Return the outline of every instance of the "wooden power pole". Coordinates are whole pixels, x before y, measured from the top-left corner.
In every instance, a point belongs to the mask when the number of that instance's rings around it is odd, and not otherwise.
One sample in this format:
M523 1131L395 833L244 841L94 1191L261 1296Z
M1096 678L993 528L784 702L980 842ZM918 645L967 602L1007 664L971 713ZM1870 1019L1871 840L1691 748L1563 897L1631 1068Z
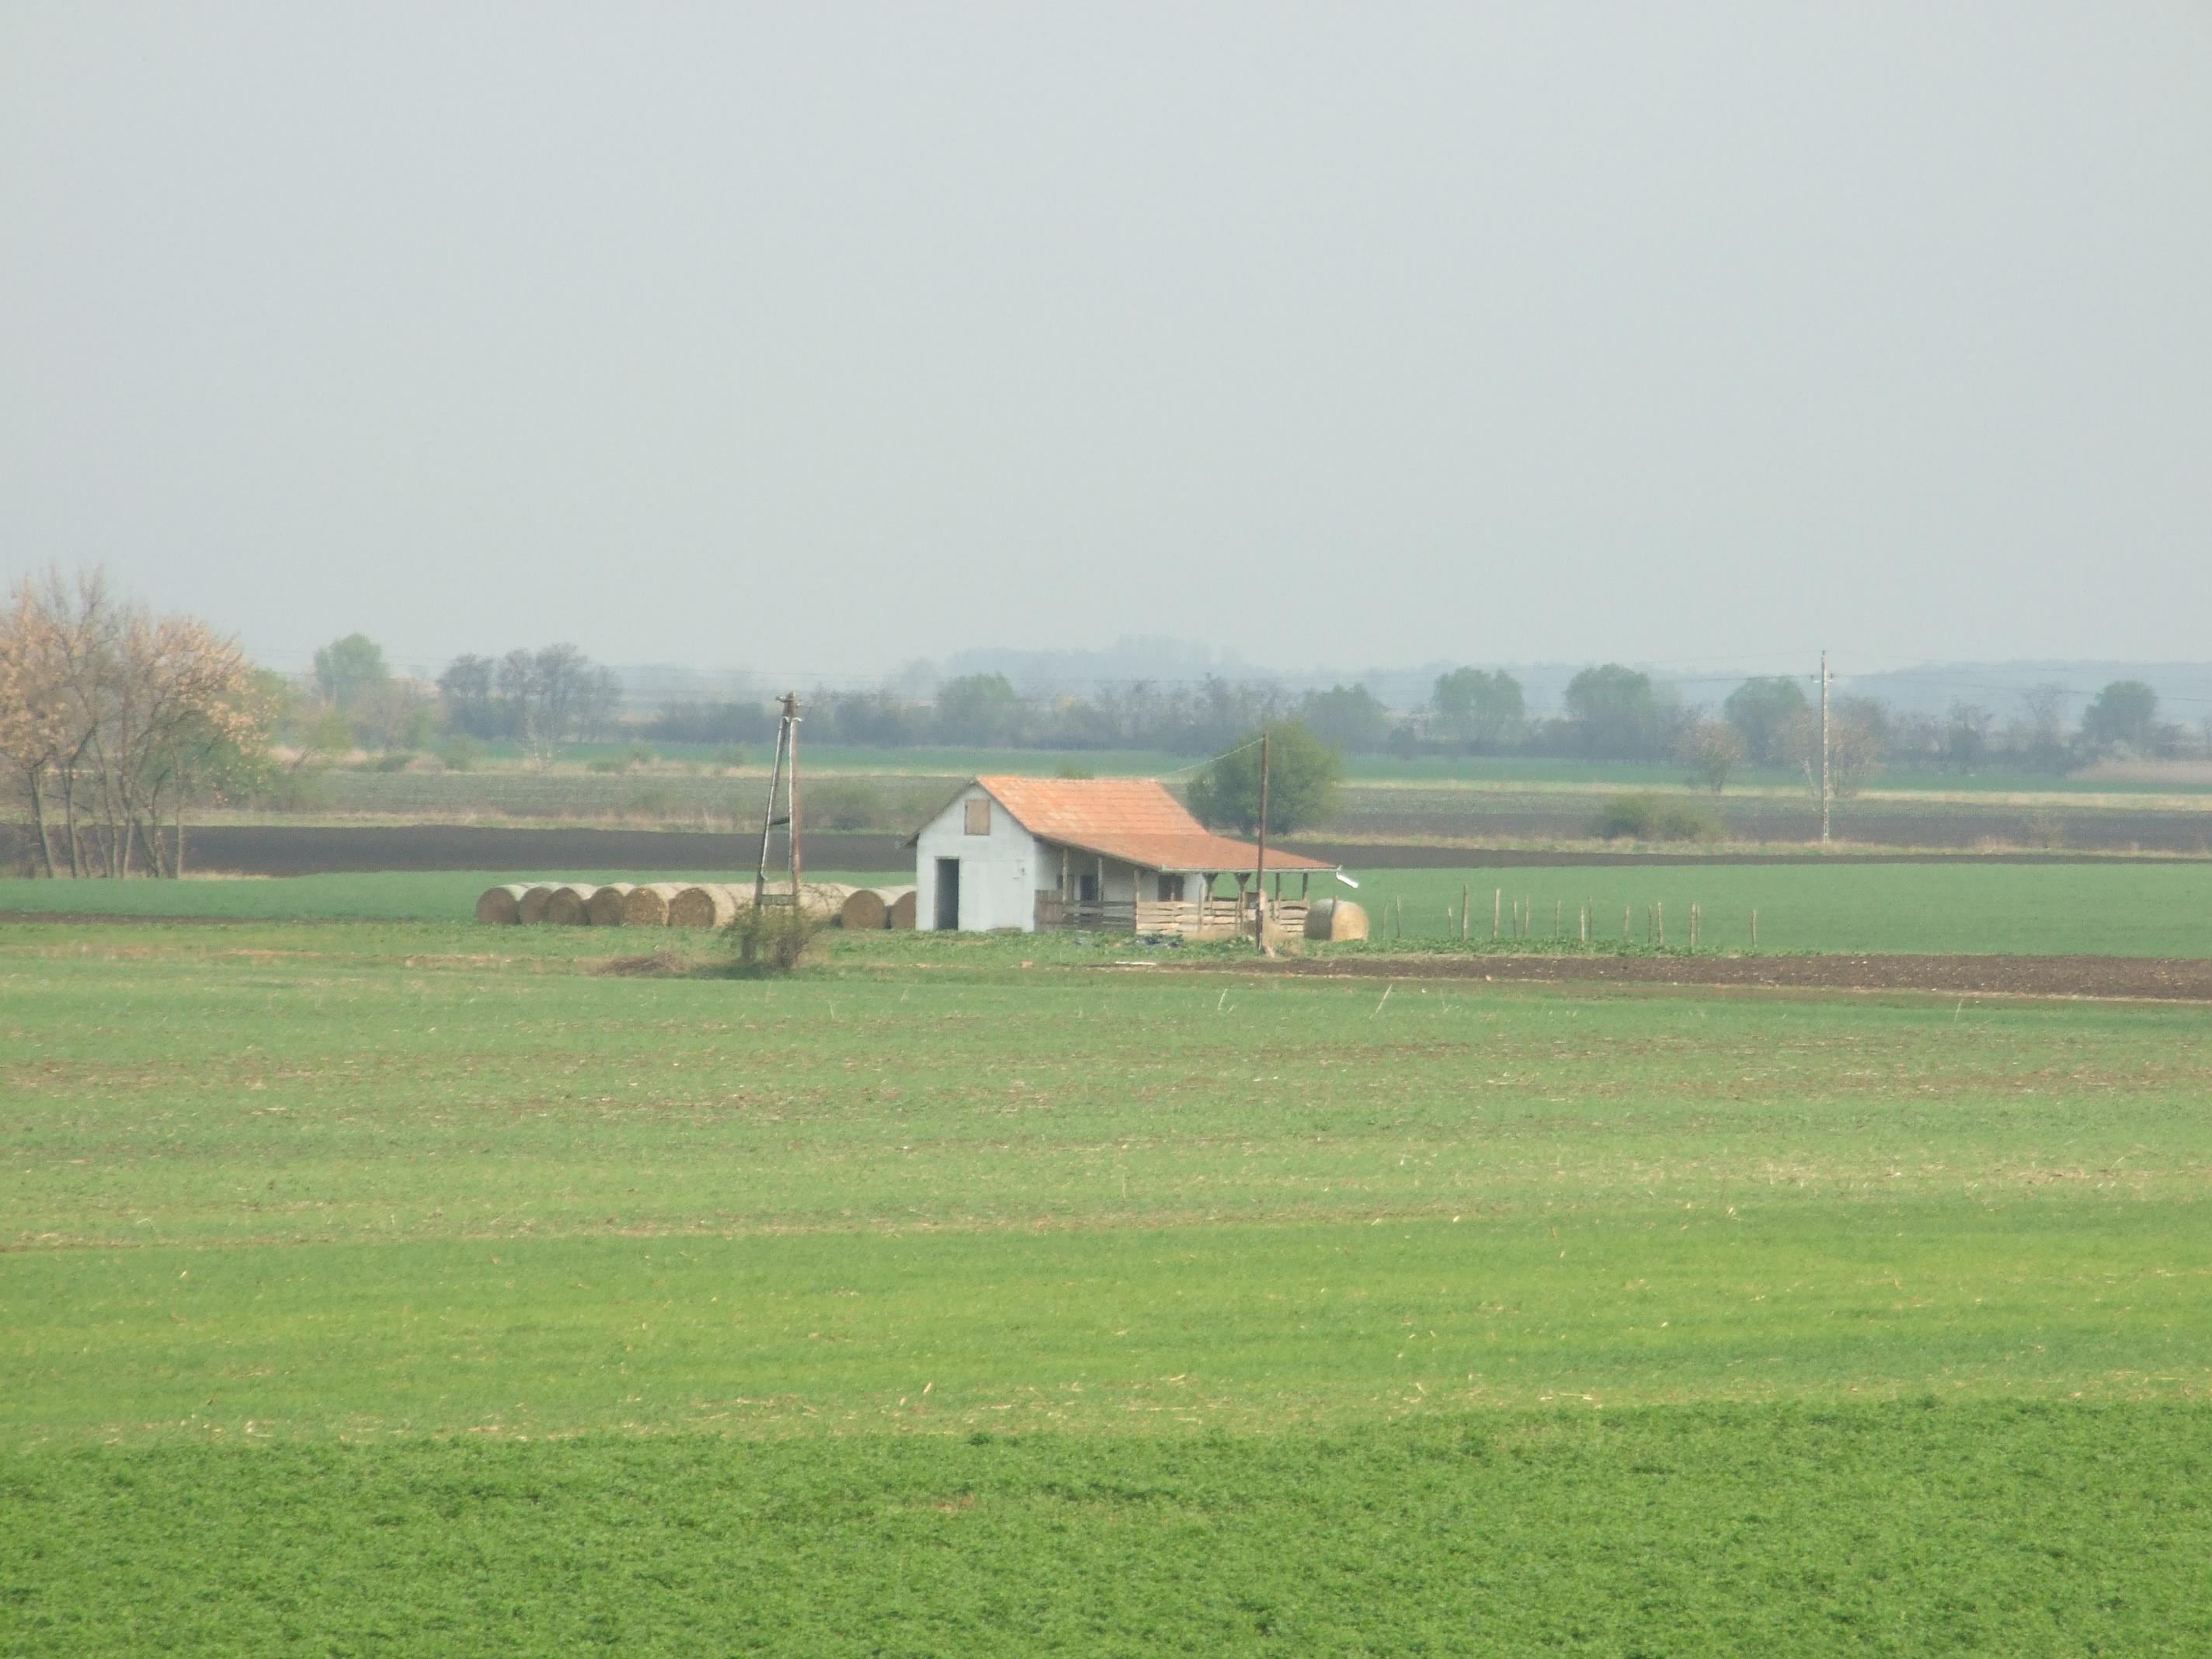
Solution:
M1255 939L1261 954L1270 956L1273 953L1267 935L1267 898L1265 890L1267 835L1269 798L1270 757L1270 735L1263 729L1261 743L1261 765L1255 882Z
M800 902L802 862L799 769L798 755L799 714L799 701L795 692L790 692L782 698L784 724L788 732L789 774L787 795L788 826L788 864L792 903L795 908Z
M764 817L757 870L754 902L757 909L763 903L765 896L765 873L772 832L778 822L775 811L777 797L781 790L785 755L785 744L788 731L787 723L779 723L775 754Z
M787 867L791 883L791 902L797 904L802 872L798 755L799 700L795 693L787 693L781 700L782 712L756 874L755 906L761 906L766 898L765 875L773 830L779 826L787 828ZM776 815L776 799L780 791L786 793L787 809L782 817ZM788 786L785 788L787 760L788 763Z
M1831 805L1829 707L1829 673L1827 652L1821 652L1820 676L1820 842L1827 845L1831 838Z

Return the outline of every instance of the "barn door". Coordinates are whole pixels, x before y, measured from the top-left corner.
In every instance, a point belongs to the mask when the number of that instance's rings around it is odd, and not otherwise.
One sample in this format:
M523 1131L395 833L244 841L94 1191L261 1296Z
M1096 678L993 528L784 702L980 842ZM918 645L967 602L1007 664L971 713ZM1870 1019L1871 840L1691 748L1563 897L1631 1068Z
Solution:
M939 858L936 861L935 905L934 926L938 930L957 931L960 925L960 860L956 858Z

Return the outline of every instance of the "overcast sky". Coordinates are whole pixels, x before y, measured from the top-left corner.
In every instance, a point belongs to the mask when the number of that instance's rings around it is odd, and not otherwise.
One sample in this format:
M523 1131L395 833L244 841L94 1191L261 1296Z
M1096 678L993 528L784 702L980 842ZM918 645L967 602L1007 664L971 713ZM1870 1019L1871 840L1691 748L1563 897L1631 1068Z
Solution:
M133 589L234 629L276 666L358 628L409 660L567 639L603 660L854 674L977 646L1078 647L1169 634L1276 665L1603 659L1783 666L1827 643L1860 672L1910 658L2212 658L2212 4L1113 6L122 6L0 3L0 572L101 559Z

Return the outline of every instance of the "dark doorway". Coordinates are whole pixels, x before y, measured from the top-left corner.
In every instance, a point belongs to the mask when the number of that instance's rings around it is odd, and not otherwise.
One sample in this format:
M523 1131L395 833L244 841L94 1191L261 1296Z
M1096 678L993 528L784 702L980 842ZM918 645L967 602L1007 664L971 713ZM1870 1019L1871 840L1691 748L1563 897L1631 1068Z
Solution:
M936 862L935 916L934 926L939 930L957 931L960 924L960 860L956 858L939 858Z

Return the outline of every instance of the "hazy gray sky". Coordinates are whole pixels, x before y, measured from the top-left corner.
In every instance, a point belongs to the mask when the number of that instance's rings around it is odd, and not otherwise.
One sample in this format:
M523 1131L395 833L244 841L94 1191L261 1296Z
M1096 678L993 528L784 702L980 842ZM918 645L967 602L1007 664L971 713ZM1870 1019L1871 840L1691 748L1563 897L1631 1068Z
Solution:
M1267 665L1552 659L1762 661L1832 644L1861 671L1899 657L2212 658L2212 15L2203 4L1287 6L453 6L0 5L0 571L102 558L134 588L234 629L279 666L357 627L407 659L570 639L604 660L851 672L984 644L1085 646L1143 633L1216 642Z

